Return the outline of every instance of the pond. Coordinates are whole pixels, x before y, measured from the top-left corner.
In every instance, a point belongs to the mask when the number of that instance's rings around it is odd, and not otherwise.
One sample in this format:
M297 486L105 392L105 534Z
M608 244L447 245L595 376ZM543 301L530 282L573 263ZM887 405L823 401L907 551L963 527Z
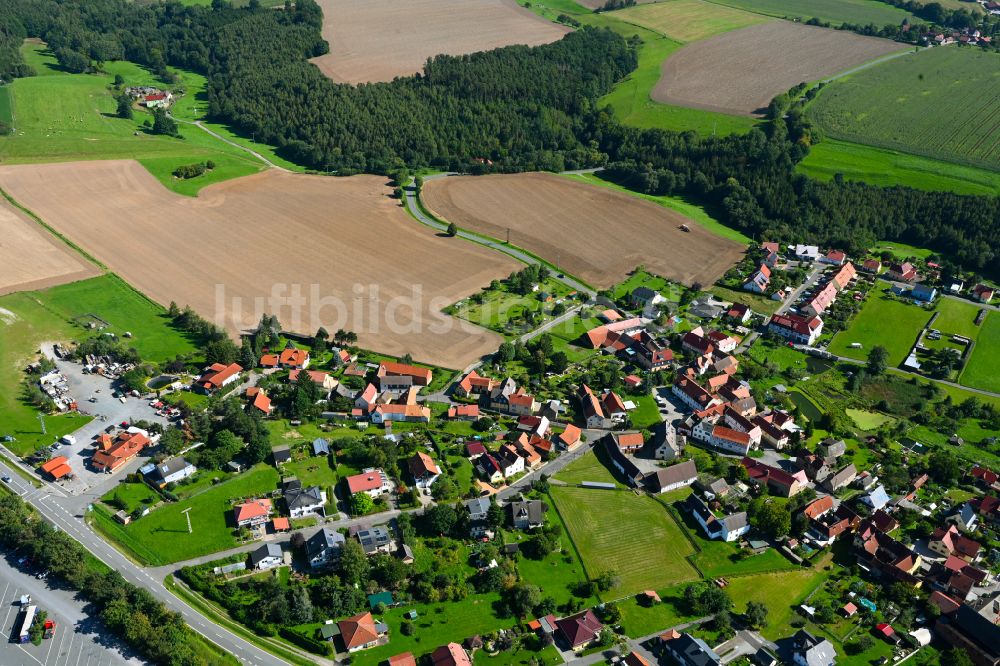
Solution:
M168 386L177 380L178 376L161 375L150 380L147 384L150 389L156 390Z
M806 395L798 391L794 390L789 392L789 396L792 401L799 409L802 415L814 423L822 417L822 412Z

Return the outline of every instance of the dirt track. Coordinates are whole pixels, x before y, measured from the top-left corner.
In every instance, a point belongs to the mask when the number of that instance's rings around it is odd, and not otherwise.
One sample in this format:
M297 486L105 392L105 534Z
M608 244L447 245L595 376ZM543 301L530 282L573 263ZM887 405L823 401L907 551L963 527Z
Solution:
M99 268L85 259L4 199L0 198L0 262L0 295L27 290L40 289L91 277L99 273Z
M441 308L468 295L521 266L511 259L464 241L441 237L410 219L389 194L384 179L372 176L332 178L269 171L207 187L196 199L171 194L137 162L124 160L0 167L0 187L157 302L186 304L232 331L253 326L264 309L276 312L287 330L311 333L321 324L331 331L342 327L357 332L362 346L393 354L411 353L415 359L457 369L496 349L502 339L495 334L440 314ZM422 299L398 300L412 295L415 288L422 290ZM275 287L282 288L280 302L270 301ZM301 296L299 306L288 300L297 288ZM53 198L51 184L59 182L59 196Z
M653 100L669 104L739 115L760 115L776 95L800 83L824 78L903 48L900 44L885 39L861 36L850 32L827 29L784 21L773 21L729 32L683 46L663 63L661 77L650 94Z
M422 200L436 215L461 227L504 240L509 227L511 243L529 250L598 288L606 288L624 279L628 273L641 263L653 272L683 283L710 285L738 260L744 249L740 244L717 236L678 213L644 200L603 187L582 183L551 174L518 174L475 177L450 177L430 180L425 183ZM690 233L678 228L683 223L689 223Z
M339 82L356 83L391 80L398 76L409 76L421 70L429 57L439 54L461 55L514 44L539 45L558 40L571 29L550 22L509 0L333 0L317 0L324 13L323 36L330 45L330 53L312 60L327 77Z

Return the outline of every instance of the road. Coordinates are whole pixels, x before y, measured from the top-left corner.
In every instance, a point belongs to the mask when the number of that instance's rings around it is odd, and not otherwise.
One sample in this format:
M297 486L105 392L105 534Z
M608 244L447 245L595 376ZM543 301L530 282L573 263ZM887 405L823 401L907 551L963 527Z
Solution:
M458 230L457 237L488 247L508 255L526 264L534 265L542 263L538 259L524 251L500 241L493 240L464 231ZM416 190L411 186L404 188L404 204L407 209L419 222L437 231L446 232L448 225L434 219L423 213L418 204ZM563 273L554 273L555 278L572 289L592 297L596 294L587 286L575 279Z
M783 314L797 302L803 292L809 287L814 285L819 276L827 266L817 263L807 276L803 283L796 288L788 297L784 299L780 307L776 310L776 314ZM761 329L757 329L747 336L737 349L735 353L742 354L761 336ZM765 322L762 329L766 330L767 323Z
M290 172L290 170L276 164L261 154L248 147L244 146L226 138L205 126L201 121L191 121L181 119L171 116L176 122L189 125L194 125L215 138L225 143L251 155L262 162L270 168L286 172Z

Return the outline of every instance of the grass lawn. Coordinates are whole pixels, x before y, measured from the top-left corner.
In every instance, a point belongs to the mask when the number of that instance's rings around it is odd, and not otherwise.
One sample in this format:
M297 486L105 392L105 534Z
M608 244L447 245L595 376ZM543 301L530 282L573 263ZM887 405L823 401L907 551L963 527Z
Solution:
M629 413L633 428L640 429L650 428L662 421L658 407L652 394L645 394L637 397L633 396L627 396L622 399L629 400L636 404L636 408Z
M961 383L968 386L1000 393L1000 313L990 312L983 323L971 356L961 376Z
M617 12L614 17L659 33L667 37L683 42L702 40L715 35L767 21L766 17L736 9L728 8L700 0L671 0L670 2L639 5Z
M127 526L121 526L113 522L109 527L100 515L96 518L102 531L120 544L136 558L148 565L161 565L185 560L234 547L238 544L233 534L235 527L232 523L232 506L234 501L273 490L278 486L279 474L271 465L262 464L187 499L161 507ZM185 518L181 511L191 507L190 516L193 532L189 535Z
M497 290L485 288L480 292L453 305L445 308L445 312L478 325L509 336L521 334L536 327L528 324L526 318L529 314L538 313L549 319L556 300L563 299L571 290L555 278L548 278L540 284L539 292L522 295L510 291L508 285L502 282ZM543 292L551 296L552 300L544 302L538 296ZM571 301L563 304L568 307L573 306Z
M620 583L606 594L606 598L615 598L650 588L655 589L698 578L697 573L685 558L694 551L681 529L663 506L651 498L634 494L630 491L614 491L552 486L551 495L581 556L590 578L608 570L618 571Z
M975 320L982 306L970 302L948 298L942 298L938 301L937 308L938 315L932 327L946 334L955 334L967 337L971 339L977 339L983 327L975 325Z
M122 75L127 85L162 85L151 72L129 62L108 62L103 74L70 74L61 70L46 47L38 44L25 44L21 51L40 75L15 80L9 87L15 114L16 133L0 139L0 158L7 163L43 162L95 159L137 159L168 188L185 195L194 195L202 187L211 183L260 171L265 165L245 152L218 140L197 127L180 124L181 139L149 134L142 130L143 120L152 118L150 114L137 110L132 120L115 117L116 103L110 87L116 74ZM188 107L199 90L204 88L204 77L180 71L180 84L168 86L173 89L184 88L189 93L177 103L179 119L188 114ZM206 160L214 161L217 168L197 178L182 181L173 177L172 172L176 167Z
M551 596L560 605L566 603L573 596L573 590L577 585L586 581L587 576L574 548L565 524L554 507L550 506L545 519L550 523L557 521L563 526L563 533L561 537L562 552L553 552L541 560L530 559L522 554L518 561L518 567L522 580L538 585L542 592L543 597ZM506 544L523 541L523 534L518 531L506 532ZM586 603L594 603L597 599L591 598Z
M484 650L477 650L472 662L478 666L518 666L532 664L536 666L556 666L564 663L562 658L555 646L551 645L540 651L535 651L523 646L511 651L500 652L495 656L491 656Z
M932 314L918 306L890 299L877 293L870 295L867 301L848 328L836 334L829 347L829 351L838 355L862 360L866 360L872 347L882 344L889 352L889 365L899 366L905 359L916 340L917 336ZM862 348L850 348L851 343L862 343ZM886 327L887 322L893 323L890 331Z
M608 468L597 456L593 449L572 462L555 474L554 478L569 484L578 484L584 481L590 481L608 483L614 483L618 486L622 487Z
M816 18L837 25L844 23L861 24L873 23L880 26L887 24L900 24L909 13L886 4L872 0L713 0L718 4L726 5L765 15L796 20L805 20Z
M295 475L301 482L303 486L318 486L325 490L329 487L337 485L338 477L335 470L329 462L333 459L329 456L311 456L311 448L307 457L283 464L283 476Z
M11 98L9 94L9 88L5 85L0 85L0 121L9 125L13 123L13 112L11 104Z
M658 292L666 299L674 301L678 300L680 296L680 287L666 279L643 270L637 270L630 274L626 280L615 285L611 289L613 299L618 300L626 297L638 287L645 287Z
M881 186L901 185L931 191L950 191L961 194L995 195L1000 189L1000 173L967 165L952 163L892 150L832 139L828 139L811 147L809 155L796 166L798 171L816 179L829 180L840 174L848 181L862 181Z
M690 202L681 197L675 196L661 196L641 194L601 178L598 174L592 174L567 175L566 177L591 184L606 187L647 200L680 213L717 235L744 244L748 244L753 241L740 231L724 225L713 217L704 207Z
M896 420L892 417L884 414L857 409L848 408L845 411L848 417L861 429L867 431L872 431L876 430L884 424Z
M723 300L745 305L757 313L768 315L775 313L782 303L760 295L745 291L732 289L721 285L713 285L708 291Z
M100 499L117 510L117 502L125 503L124 510L129 513L141 507L148 507L160 501L160 495L144 483L121 483Z
M755 600L763 602L769 608L768 626L760 632L764 637L773 640L791 634L794 630L788 625L793 615L793 609L824 579L824 572L813 569L807 570L734 577L726 589L734 604L734 611L738 613L744 612L748 601Z
M83 426L90 418L76 414L45 417L47 434L42 434L35 408L20 401L18 387L24 376L21 370L34 358L42 342L80 340L93 334L72 320L82 314L95 314L111 324L107 331L120 334L130 330L134 336L130 342L146 360L159 361L195 351L195 347L187 337L170 327L161 307L148 300L113 274L97 277L40 291L16 293L0 297L0 313L9 312L0 322L0 435L12 434L17 440L6 445L18 455L25 455Z
M715 540L707 540L696 535L697 542L702 551L692 556L691 560L708 579L723 576L736 576L795 569L799 568L773 548L758 555L752 555L745 559L739 559L737 555L741 549L733 544Z
M876 254L880 254L884 252L890 252L896 259L903 260L907 260L913 258L926 259L935 254L931 250L910 245L894 241L880 241L870 250Z
M683 590L686 585L678 585L662 590L656 590L661 599L661 603L647 606L645 601L641 602L634 596L618 603L622 616L621 624L626 634L632 638L642 637L671 627L694 618L683 613Z

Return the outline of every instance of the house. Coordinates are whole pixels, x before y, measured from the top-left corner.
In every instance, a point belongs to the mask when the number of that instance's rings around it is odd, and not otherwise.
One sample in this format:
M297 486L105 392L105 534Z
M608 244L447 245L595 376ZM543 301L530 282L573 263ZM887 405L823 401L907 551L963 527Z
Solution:
M836 286L831 281L817 288L813 294L800 309L809 316L818 316L827 310L836 300L838 293Z
M1000 479L1000 475L990 469L977 465L975 465L970 469L969 474L974 480L974 481L987 488L990 488L996 485Z
M996 290L992 287L981 283L974 286L972 290L972 297L976 300L982 303L990 303L993 298L994 298Z
M491 400L491 405L493 409L518 416L531 415L539 409L539 403L535 400L533 396L525 393L520 388L512 393L504 395L504 394L497 396L495 400Z
M328 456L330 453L329 444L328 440L321 438L316 438L311 444L314 457L315 456Z
M715 348L711 341L706 335L703 329L700 326L686 333L682 338L681 342L683 350L697 356L702 356L711 355Z
M480 456L486 454L487 450L481 441L471 440L465 443L466 456L471 460L475 460Z
M106 434L102 434L98 441L98 449L91 458L91 466L97 471L108 473L113 472L129 462L141 453L144 448L151 443L147 432L136 428L131 429L118 433L117 437L113 438Z
M233 383L239 379L239 376L243 369L239 364L233 363L228 365L220 363L216 363L207 367L196 381L193 387L203 393L210 393Z
M741 341L741 339L722 332L713 330L708 333L706 337L714 344L716 351L725 354L733 352L738 346Z
M457 643L452 642L445 646L439 647L431 653L431 661L433 666L472 666L472 663L466 651Z
M858 611L858 607L852 602L848 602L839 610L845 618L850 618L856 615Z
M695 425L691 432L691 438L727 452L734 453L745 457L753 447L753 435L722 425L718 424L718 417L713 418L704 418Z
M343 620L337 623L346 650L350 653L374 647L385 642L385 638L389 630L383 623L376 623L370 612L366 612Z
M332 375L326 372L320 371L292 369L289 373L289 381L294 382L298 380L300 373L305 372L311 381L325 390L329 391L337 387L339 384L338 380Z
M414 385L421 386L427 386L432 382L433 374L430 369L407 364L392 362L384 362L380 364L377 373L377 377L381 378L386 377L403 376L410 377Z
M928 303L934 300L937 295L937 289L923 284L916 284L911 290L909 296L915 300Z
M486 453L478 458L476 468L480 476L490 483L495 485L501 483L505 477L503 469L497 459L492 454Z
M874 629L875 633L891 644L898 644L901 640L892 627L892 626L887 623L877 623Z
M291 455L289 445L280 445L272 448L272 456L276 465L279 465L291 461Z
M732 322L741 325L746 323L752 315L752 312L749 307L741 303L734 303L726 313L726 317Z
M165 108L169 106L172 100L172 94L169 92L155 92L144 96L142 103L145 107L150 109L157 108Z
M820 254L818 246L798 244L794 248L794 255L799 259L805 261L813 261L818 259Z
M891 281L910 282L914 281L917 277L917 272L913 265L908 262L891 263L886 273L886 279Z
M899 522L888 513L882 509L878 509L873 513L869 519L876 529L884 533L888 534L890 533L899 527Z
M914 574L921 566L922 558L904 544L879 531L867 521L861 524L854 539L857 558L860 565L867 568L874 575L915 586L922 582Z
M506 445L499 450L495 459L499 466L504 478L509 478L525 471L525 460L516 451L513 447Z
M805 489L806 485L805 473L801 470L795 474L791 474L778 467L768 465L748 457L744 457L740 463L747 469L751 481L767 486L772 492L784 497L791 497Z
M375 498L392 491L392 484L388 477L382 469L370 469L358 474L347 477L346 481L350 495L356 494L360 492L364 492Z
M588 609L574 615L556 620L556 626L558 634L573 651L580 650L592 644L599 636L603 627L592 610Z
M356 397L354 403L356 407L362 410L366 413L370 412L374 407L379 394L378 390L372 383L368 383L364 390Z
M345 536L332 528L324 527L306 541L305 548L311 568L321 568L329 565L337 560L346 541Z
M580 345L594 349L604 349L612 347L620 341L621 337L641 329L643 325L641 318L629 318L599 326L584 333L579 340Z
M248 403L247 408L251 410L256 410L266 416L270 414L273 408L270 398L261 390L257 390L253 395L252 400Z
M698 474L694 460L688 460L681 463L649 473L644 479L644 484L650 492L658 494L671 491L694 483Z
M582 432L580 428L571 424L566 426L563 432L556 436L560 446L567 450L574 450L581 442L581 438Z
M408 460L408 468L417 488L429 488L442 473L431 457L422 451L417 451L414 456Z
M666 301L664 297L656 291L643 286L634 289L629 296L629 302L633 307L643 309L653 306Z
M682 452L684 443L683 438L679 437L675 427L671 422L664 422L653 429L654 456L655 459L668 461L676 459Z
M162 484L164 485L178 482L193 475L197 471L196 467L181 457L176 457L167 460L156 466L156 472Z
M854 464L850 463L840 470L832 474L822 481L822 487L829 492L834 493L843 488L847 487L853 482L857 475L857 471Z
M828 264L838 266L842 266L845 262L847 257L843 251L837 250L830 250L823 256L818 259L820 263Z
M763 242L760 247L760 250L763 257L762 261L770 267L772 268L776 266L779 260L780 249L781 249L779 244L775 242Z
M446 416L450 420L473 421L478 421L481 415L479 405L454 405L448 409Z
M430 408L419 404L380 404L375 406L371 414L371 422L374 424L382 424L392 421L428 423L431 417L431 412Z
M308 367L310 360L309 351L292 347L283 349L279 356L279 365L283 368L291 370L302 370Z
M322 490L317 486L312 486L307 488L301 488L287 492L285 498L291 518L300 518L307 515L314 514L321 516L325 514L324 510L327 500L326 492Z
M744 290L759 294L765 294L769 286L771 277L771 270L766 263L762 263L757 271L755 271L743 285Z
M272 502L268 499L264 498L249 501L239 504L234 507L234 518L235 522L238 527L251 527L265 523L268 519L273 509Z
M391 553L396 549L395 543L389 531L383 526L377 526L373 527L355 527L350 530L361 545L366 555L371 555L378 552Z
M836 652L831 643L826 639L820 639L804 629L799 629L792 638L793 660L796 666L833 666L836 662Z
M411 652L405 652L391 657L387 660L388 666L417 666L415 658Z
M846 444L843 439L826 438L820 442L817 448L817 454L827 459L835 459L845 454L846 450Z
M878 485L861 498L864 503L874 510L881 509L891 501L882 485Z
M946 528L939 527L932 533L927 546L933 551L945 557L955 556L967 562L973 562L978 559L981 547L980 543L961 534L954 525L950 525Z
M612 323L620 320L624 317L615 309L607 309L598 314L599 318L603 320L607 323Z
M966 652L976 666L1000 666L1000 627L969 606L962 603L954 613L943 615L935 625L936 634L948 644Z
M628 337L626 354L631 354L641 367L651 371L660 371L669 367L674 358L673 352L666 343L655 338L644 330Z
M278 566L283 563L283 554L280 544L269 543L263 545L251 552L249 556L250 566L254 569L264 571Z
M679 398L691 409L697 411L706 409L721 402L710 393L702 387L690 377L684 374L679 373L675 378L672 387L672 392Z
M862 263L861 268L862 271L873 275L878 275L882 268L882 262L878 259L867 259Z
M728 542L734 541L748 532L750 528L745 511L717 518L704 501L696 495L692 494L684 502L685 508L690 511L695 520L702 528L708 538L722 540Z
M803 509L803 513L809 520L815 520L832 510L833 510L833 498L828 495L818 498L812 502Z
M586 384L582 384L578 392L578 396L581 402L582 413L588 428L611 428L614 424L614 419L605 412L605 401L598 398ZM609 401L613 408L617 409L617 405L613 401ZM621 402L619 397L617 402Z
M813 345L823 332L823 320L818 316L806 317L794 314L774 314L771 319L768 326L768 331L794 342L807 345Z
M633 650L624 658L623 663L627 666L651 666L649 661L637 652Z
M683 633L678 637L662 643L664 651L668 654L681 666L720 666L722 662L721 658L701 639L687 633Z
M612 436L618 448L622 453L629 454L633 454L642 449L644 445L643 434L639 432L613 434Z
M848 261L833 273L828 279L828 283L833 285L838 292L847 288L851 281L857 277L857 272L852 263Z
M488 513L491 506L490 498L486 497L478 497L465 502L464 505L469 514L469 522L470 536L477 538L484 535L489 531L488 522Z
M512 524L515 529L524 530L530 529L541 526L544 522L544 516L545 506L541 500L528 500L526 501L514 501L510 503L510 507Z
M71 474L72 470L68 463L68 459L64 456L56 456L40 466L41 471L49 475L54 480L58 480Z

